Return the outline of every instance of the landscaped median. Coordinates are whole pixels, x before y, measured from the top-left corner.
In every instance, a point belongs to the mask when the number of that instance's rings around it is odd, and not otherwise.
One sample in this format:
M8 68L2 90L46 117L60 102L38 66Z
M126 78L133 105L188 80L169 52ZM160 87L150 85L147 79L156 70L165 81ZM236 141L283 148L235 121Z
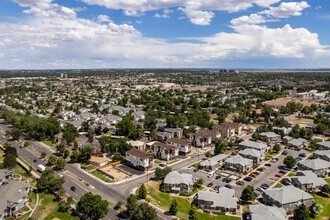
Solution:
M177 215L175 216L181 219L188 219L189 217L189 212L191 205L192 199L190 198L178 196L179 197L173 196L169 193L164 193L160 191L160 185L163 181L156 181L154 182L150 182L147 186L146 184L147 192L148 192L146 200L147 200L154 205L164 210L165 211L169 211L171 204L173 199L176 199L178 204L179 209ZM197 213L197 215L198 219L231 220L237 220L241 218L239 217L229 216L223 215L219 215L211 213L204 212L200 210ZM138 196L138 190L136 193L137 193Z

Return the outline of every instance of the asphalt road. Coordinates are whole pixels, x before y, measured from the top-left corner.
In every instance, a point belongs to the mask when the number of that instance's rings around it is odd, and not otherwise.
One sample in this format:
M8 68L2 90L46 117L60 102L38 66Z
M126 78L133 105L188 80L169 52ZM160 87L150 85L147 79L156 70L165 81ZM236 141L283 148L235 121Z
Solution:
M87 192L91 192L95 194L99 194L102 198L115 203L118 201L122 201L125 206L126 200L132 189L135 188L141 184L147 182L147 177L142 177L129 181L124 184L116 185L108 185L103 183L102 181L95 178L83 171L74 164L66 163L65 169L77 177L77 178L70 176L72 175L65 174L66 181L63 187L69 195L73 197L75 200L79 201L81 196ZM0 131L0 140L3 142L9 142L17 149L18 155L31 165L33 168L37 169L39 164L44 164L47 168L51 168L44 163L40 158L41 152L46 152L47 156L56 153L51 147L47 147L43 145L24 134L22 134L20 139L24 142L29 140L31 148L20 148L20 145L15 142L11 140L4 134ZM106 219L117 219L117 214L115 210L109 207L108 215L103 218ZM157 214L159 219L171 219L166 215L157 209L156 208ZM2 121L0 124L0 129L4 131L12 128L10 125L6 124ZM80 179L92 185L88 187L81 181L78 180ZM75 191L70 190L71 186L74 186L78 189ZM37 161L36 163L32 162L36 159ZM3 138L4 135L7 138Z

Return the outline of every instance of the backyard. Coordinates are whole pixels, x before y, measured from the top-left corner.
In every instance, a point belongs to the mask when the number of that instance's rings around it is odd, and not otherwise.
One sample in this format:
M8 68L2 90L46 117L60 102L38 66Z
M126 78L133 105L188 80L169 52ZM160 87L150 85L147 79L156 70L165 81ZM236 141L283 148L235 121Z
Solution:
M158 182L152 182L150 183L146 186L148 193L147 199L149 199L151 203L161 208L165 211L168 211L170 207L171 203L175 197L178 203L179 211L176 216L177 217L181 219L188 219L189 215L189 214L191 199L184 198L171 196L169 193L164 193L160 192L159 187L161 183L161 181L156 181ZM198 211L197 214L198 219L205 219L224 220L228 220L241 219L238 217L229 216L221 215L217 215Z

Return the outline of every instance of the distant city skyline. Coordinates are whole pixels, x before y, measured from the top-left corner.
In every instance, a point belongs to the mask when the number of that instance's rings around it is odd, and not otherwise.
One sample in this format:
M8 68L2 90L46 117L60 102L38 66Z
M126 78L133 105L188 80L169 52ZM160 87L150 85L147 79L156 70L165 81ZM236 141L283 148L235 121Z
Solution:
M117 68L200 68L251 69L307 69L330 68L330 1L246 0L129 0L1 0L0 4L0 69L68 69Z

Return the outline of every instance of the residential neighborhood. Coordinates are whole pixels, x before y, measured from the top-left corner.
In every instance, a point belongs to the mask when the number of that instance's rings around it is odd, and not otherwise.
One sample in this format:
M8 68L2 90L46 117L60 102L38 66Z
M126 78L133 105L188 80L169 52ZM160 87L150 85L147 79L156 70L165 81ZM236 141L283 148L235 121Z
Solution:
M133 214L155 216L149 219L292 219L302 210L313 218L324 219L329 217L330 127L330 113L329 83L326 78L310 81L290 73L286 75L298 80L289 80L285 75L250 73L240 75L245 81L236 82L239 76L217 71L190 72L186 70L179 72L146 72L141 70L133 74L128 71L110 72L106 74L69 75L65 77L51 72L49 77L35 77L20 79L11 77L3 78L0 90L0 145L0 198L0 218L38 219L37 215L56 216L60 219L136 219ZM95 217L85 209L94 198L102 207ZM56 210L42 204L49 198L57 198L48 204ZM254 80L249 76L257 74L261 79ZM203 80L199 83L194 83L190 79ZM302 91L310 92L308 96L302 95Z

